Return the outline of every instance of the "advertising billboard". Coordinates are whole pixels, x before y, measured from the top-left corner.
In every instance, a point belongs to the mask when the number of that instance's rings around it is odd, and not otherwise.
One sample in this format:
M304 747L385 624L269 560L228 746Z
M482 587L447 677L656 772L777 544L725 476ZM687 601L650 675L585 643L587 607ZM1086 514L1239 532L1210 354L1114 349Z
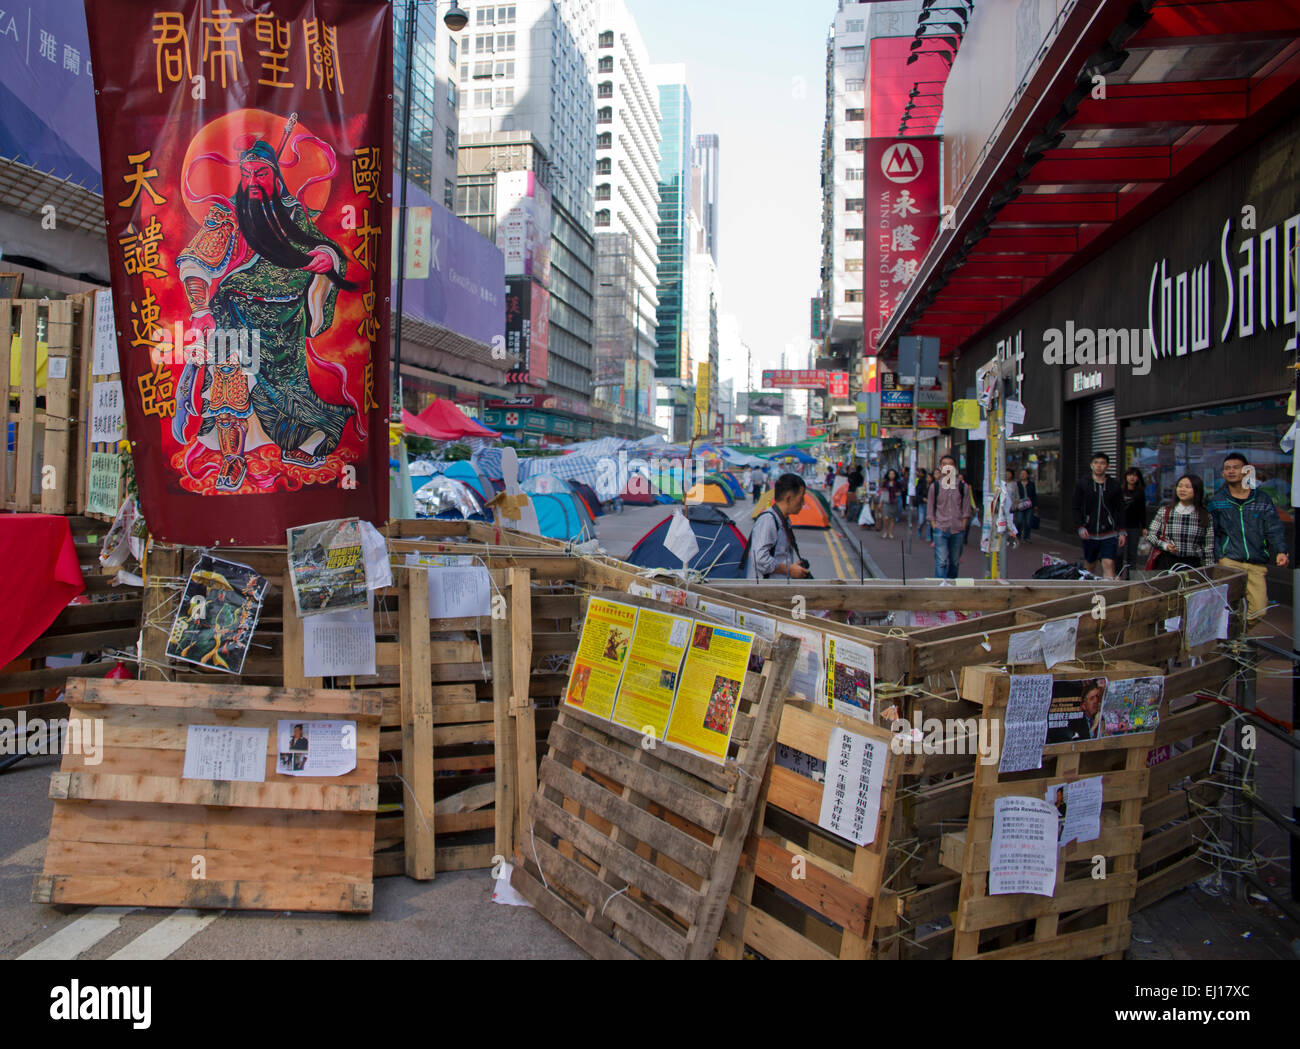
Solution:
M899 301L911 283L939 227L940 139L936 137L916 138L868 138L865 151L865 194L868 204L865 217L864 272L864 332L867 356L876 354L880 335Z
M847 373L829 372L825 370L763 370L762 375L762 385L764 389L772 390L785 389L827 389L833 383L847 385L848 379Z
M507 381L544 387L547 379L549 331L549 293L530 278L511 278L507 284L505 319L506 352L514 365Z
M506 277L531 276L545 286L549 284L550 249L552 217L552 199L549 190L537 180L536 174L529 170L497 173L497 245L504 255Z
M283 543L286 528L356 515L379 525L388 519L389 294L391 277L392 65L392 7L380 0L228 0L218 9L197 0L176 0L165 10L131 0L86 0L102 166L106 227L126 417L143 512L155 537L184 545ZM201 75L205 99L194 105L194 77Z

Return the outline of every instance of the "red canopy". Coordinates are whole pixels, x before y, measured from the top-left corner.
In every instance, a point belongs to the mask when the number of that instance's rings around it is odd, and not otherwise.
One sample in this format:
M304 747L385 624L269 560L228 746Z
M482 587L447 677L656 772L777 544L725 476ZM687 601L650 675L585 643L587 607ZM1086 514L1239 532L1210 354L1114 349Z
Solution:
M437 398L419 417L403 410L403 422L407 433L444 441L454 441L472 437L499 439L501 435L482 426L466 416L454 404Z

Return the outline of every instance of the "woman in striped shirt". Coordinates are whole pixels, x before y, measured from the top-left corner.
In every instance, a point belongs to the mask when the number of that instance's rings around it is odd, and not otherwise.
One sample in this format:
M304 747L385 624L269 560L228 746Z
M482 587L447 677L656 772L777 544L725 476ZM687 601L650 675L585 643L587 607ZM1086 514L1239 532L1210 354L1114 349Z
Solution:
M1177 565L1196 567L1207 567L1215 564L1213 523L1205 505L1204 483L1198 475L1183 475L1175 488L1176 500L1161 506L1147 531L1147 538L1158 553L1154 568L1159 571L1166 571Z

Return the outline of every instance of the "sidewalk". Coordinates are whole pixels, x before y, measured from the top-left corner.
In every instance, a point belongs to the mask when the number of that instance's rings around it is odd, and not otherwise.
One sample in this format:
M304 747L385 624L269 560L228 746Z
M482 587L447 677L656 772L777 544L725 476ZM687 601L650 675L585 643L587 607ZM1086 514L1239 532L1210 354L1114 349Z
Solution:
M886 541L878 530L861 527L835 512L835 525L856 550L859 544L871 574L878 578L901 579L933 578L934 574L934 550L930 543L917 537L914 523L910 553L904 554L906 522L901 520L896 523L894 541ZM1058 532L1035 531L1029 544L1021 543L1008 554L1007 579L1029 579L1042 565L1044 555L1052 555L1073 563L1082 560L1081 544L1076 536L1065 536ZM963 549L959 573L960 577L982 579L986 574L987 557L979 548L980 530L973 524L969 532L970 540Z

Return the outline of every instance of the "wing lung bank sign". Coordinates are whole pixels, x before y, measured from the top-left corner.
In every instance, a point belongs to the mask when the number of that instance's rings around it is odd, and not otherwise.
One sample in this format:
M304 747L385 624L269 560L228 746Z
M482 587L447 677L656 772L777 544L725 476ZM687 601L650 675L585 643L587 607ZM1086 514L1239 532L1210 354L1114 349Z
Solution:
M879 336L900 299L915 277L939 226L939 138L868 138L865 151L864 330L868 356L878 349Z
M219 5L171 1L165 9L137 0L85 0L99 124L107 233L127 424L144 513L154 535L184 545L283 543L286 528L354 515L380 524L388 517L387 423L392 143L391 6L379 0L225 0Z
M94 192L100 192L100 164L97 152L92 67L82 0L8 0L0 5L0 140L0 155L68 180Z

